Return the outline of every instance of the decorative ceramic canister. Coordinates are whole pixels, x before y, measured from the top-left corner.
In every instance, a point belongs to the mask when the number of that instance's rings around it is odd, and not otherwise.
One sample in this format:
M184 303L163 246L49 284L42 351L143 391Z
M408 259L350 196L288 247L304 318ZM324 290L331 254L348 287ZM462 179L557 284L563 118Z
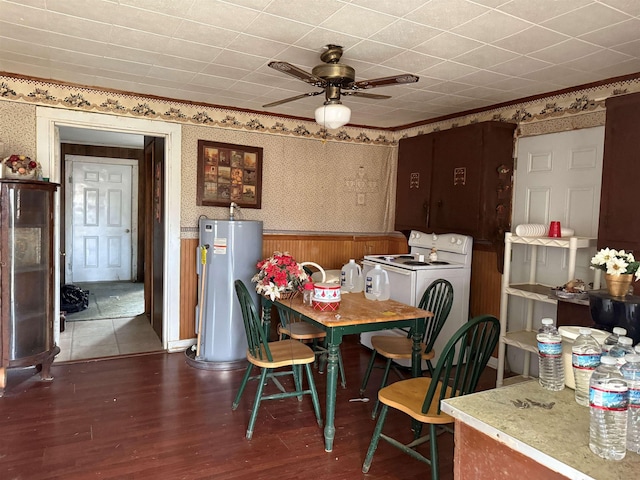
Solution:
M314 286L314 292L312 300L312 305L314 309L322 311L336 311L339 307L341 297L340 284L330 283L316 283Z

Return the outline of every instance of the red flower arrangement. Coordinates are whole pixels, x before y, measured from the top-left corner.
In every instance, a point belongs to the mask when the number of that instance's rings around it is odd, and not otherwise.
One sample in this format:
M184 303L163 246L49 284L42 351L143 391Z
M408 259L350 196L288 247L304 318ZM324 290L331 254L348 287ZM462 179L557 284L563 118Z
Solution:
M256 291L262 295L269 296L273 302L276 298L280 298L282 292L291 291L301 291L303 285L308 278L308 276L304 270L288 252L275 252L272 256L257 263L257 267L259 271L251 280L256 283Z

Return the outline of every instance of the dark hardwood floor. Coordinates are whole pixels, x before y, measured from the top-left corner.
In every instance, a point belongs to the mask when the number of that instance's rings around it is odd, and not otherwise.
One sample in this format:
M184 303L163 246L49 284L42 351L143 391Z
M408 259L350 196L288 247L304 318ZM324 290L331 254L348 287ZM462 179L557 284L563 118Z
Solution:
M338 388L336 412L336 434L333 453L325 453L322 432L316 423L309 396L299 403L295 398L262 403L252 440L247 441L244 437L256 384L248 386L239 408L232 412L231 405L244 370L218 371L197 369L187 365L184 353L155 354L53 365L53 382L41 382L34 369L10 369L5 396L0 399L0 480L90 479L189 479L280 480L320 477L324 479L429 479L429 467L412 459L384 442L379 443L369 474L361 474L361 468L375 423L370 417L373 402L348 402L358 396L358 389L371 352L349 337L342 346L348 389ZM453 479L453 435L446 433L438 436L442 480ZM394 411L388 417L385 430L411 439L409 418ZM494 388L495 370L487 368L479 389ZM382 371L374 369L367 396L373 399ZM324 411L325 378L315 370L315 377Z

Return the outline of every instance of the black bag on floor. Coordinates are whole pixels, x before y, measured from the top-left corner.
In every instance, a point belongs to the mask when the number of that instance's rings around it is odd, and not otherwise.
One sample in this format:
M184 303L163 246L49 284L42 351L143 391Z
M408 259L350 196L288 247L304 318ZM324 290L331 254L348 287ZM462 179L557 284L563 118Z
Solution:
M84 310L88 307L89 297L89 291L85 291L73 284L64 284L61 288L60 310L69 313L75 313Z

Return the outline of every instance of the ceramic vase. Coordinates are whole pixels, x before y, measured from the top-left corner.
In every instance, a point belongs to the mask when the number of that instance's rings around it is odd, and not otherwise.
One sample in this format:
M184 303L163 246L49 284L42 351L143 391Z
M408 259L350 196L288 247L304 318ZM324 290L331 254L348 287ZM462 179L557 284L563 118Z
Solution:
M629 274L613 275L604 273L605 279L607 287L608 292L611 296L618 297L622 297L628 294L630 286L633 280L633 274Z

